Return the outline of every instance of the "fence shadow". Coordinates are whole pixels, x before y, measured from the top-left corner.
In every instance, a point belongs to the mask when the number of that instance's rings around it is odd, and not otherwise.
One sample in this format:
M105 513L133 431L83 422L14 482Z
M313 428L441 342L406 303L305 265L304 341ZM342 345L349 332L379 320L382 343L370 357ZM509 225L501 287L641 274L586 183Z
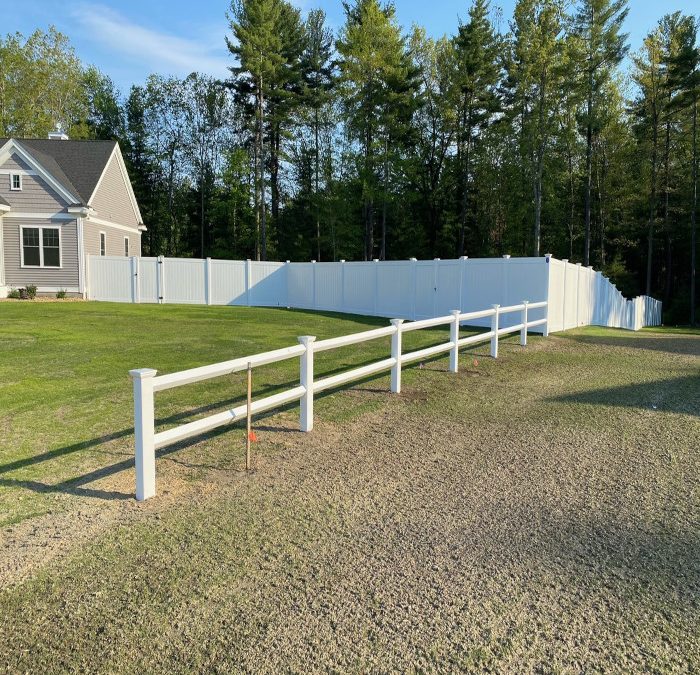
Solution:
M661 412L671 412L700 417L700 374L664 380L599 389L563 395L546 399L551 402L558 402L636 408Z

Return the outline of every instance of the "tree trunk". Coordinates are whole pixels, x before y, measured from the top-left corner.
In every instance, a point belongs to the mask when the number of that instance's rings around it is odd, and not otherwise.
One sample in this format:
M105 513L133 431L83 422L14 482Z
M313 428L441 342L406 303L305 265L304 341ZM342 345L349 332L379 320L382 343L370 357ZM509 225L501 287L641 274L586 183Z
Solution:
M648 223L648 244L647 259L646 282L646 295L651 296L653 246L654 224L656 205L657 162L658 144L658 116L655 105L653 114L652 145L652 168Z
M664 162L664 229L666 248L666 275L664 286L664 304L668 303L670 299L670 291L672 276L672 272L671 265L672 261L671 246L671 236L669 219L670 181L669 177L670 151L670 130L671 124L667 107L665 131ZM670 94L669 96L669 107L670 105Z
M589 88L587 106L587 125L586 138L587 142L586 151L586 182L585 205L585 231L584 254L584 266L590 266L591 213L592 170L592 110L593 104L592 100L593 92L593 71L589 69Z
M321 262L321 241L320 218L319 179L319 111L317 107L314 110L314 129L315 151L315 206L316 228L316 257L317 261Z
M697 206L698 178L698 162L697 129L698 101L696 97L693 103L692 159L693 163L692 172L692 178L693 182L692 189L691 224L691 264L690 287L690 301L691 305L690 316L690 325L695 327L696 323L695 309L696 305L696 255L697 241L696 228Z
M267 259L266 195L265 180L265 154L264 131L264 104L263 81L260 77L259 96L259 128L260 150L260 208L261 216L260 220L261 224L261 242L260 257L263 261Z
M384 182L382 212L381 235L380 260L386 260L386 240L387 218L387 202L388 188L389 172L388 149L388 139L385 139L384 148L384 153L383 182Z

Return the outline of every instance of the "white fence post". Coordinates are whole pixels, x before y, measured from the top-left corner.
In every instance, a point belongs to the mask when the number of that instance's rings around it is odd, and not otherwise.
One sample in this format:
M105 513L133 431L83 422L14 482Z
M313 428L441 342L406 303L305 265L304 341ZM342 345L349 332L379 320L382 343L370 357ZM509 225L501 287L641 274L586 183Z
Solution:
M252 267L252 263L250 259L246 259L245 270L245 291L246 305L250 307L251 305L251 285Z
M158 303L162 305L165 301L165 296L164 269L165 265L163 256L158 256L157 261L157 269L158 291Z
M453 373L458 373L459 341L460 319L461 310L457 309L458 310L452 310L451 314L453 315L454 319L450 326L450 341L454 344L450 352L449 371Z
M561 330L563 331L567 329L566 319L567 297L567 285L568 259L562 259L563 267L562 299L562 326Z
M520 342L521 346L527 346L527 334L528 312L528 302L526 299L522 304L524 305L523 309L521 313L521 320L522 326L520 334Z
M205 262L205 299L206 305L212 305L211 290L211 258L207 257L204 262Z
M412 320L416 320L416 306L417 284L417 260L414 256L410 258L412 273L412 292L411 297L412 301L411 312L411 316Z
M465 270L468 258L468 256L460 256L459 261L460 261L459 270L460 279L459 296L459 309L462 310L464 309L464 300L463 295Z
M317 310L317 291L316 264L316 260L311 260L312 268L312 309Z
M544 316L545 322L543 325L543 334L542 332L543 337L549 337L549 300L544 308Z
M391 370L391 393L401 393L401 365L402 343L402 329L403 319L392 319L390 323L396 328L396 332L391 335L391 357L395 360L395 364Z
M155 456L154 433L154 402L153 379L158 371L151 369L137 369L129 371L133 381L134 399L135 468L136 472L136 497L137 501L143 501L155 495Z
M345 259L341 259L340 261L340 307L338 311L344 312L346 311L345 304Z
M579 261L576 265L577 274L576 275L576 327L579 327L581 325L580 316L580 309L581 279L581 271L582 265Z
M379 285L379 268L378 263L380 262L379 259L373 259L374 266L373 304L373 308L372 313L375 317L377 314L378 289Z
M500 305L498 304L491 305L495 311L493 315L492 314L491 330L493 334L491 338L490 354L492 358L498 358L498 341L499 319L499 311Z
M139 258L135 256L131 257L132 287L132 303L136 304L140 303L140 292L139 269Z
M300 384L306 389L301 399L300 424L301 431L306 432L312 431L313 427L313 404L314 398L313 394L314 378L314 360L313 343L317 338L314 336L299 336L298 341L305 347L305 351L300 358Z

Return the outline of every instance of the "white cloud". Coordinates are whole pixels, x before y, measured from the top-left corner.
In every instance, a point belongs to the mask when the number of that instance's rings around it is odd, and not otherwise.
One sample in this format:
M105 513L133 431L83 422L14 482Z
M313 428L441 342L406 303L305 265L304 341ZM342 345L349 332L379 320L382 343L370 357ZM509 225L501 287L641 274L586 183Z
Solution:
M79 4L73 11L74 18L79 22L93 42L131 59L149 72L154 72L183 76L195 71L223 78L229 74L227 67L232 64L231 59L219 53L223 48L223 34L211 35L207 40L198 41L168 34L137 24L116 12L104 6L92 4Z

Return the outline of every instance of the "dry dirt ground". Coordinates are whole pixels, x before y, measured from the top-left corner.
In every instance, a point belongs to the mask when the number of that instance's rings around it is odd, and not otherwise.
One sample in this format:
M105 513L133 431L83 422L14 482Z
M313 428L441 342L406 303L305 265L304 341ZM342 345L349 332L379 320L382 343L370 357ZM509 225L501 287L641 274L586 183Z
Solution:
M111 499L59 494L71 507L5 529L0 535L0 665L9 672L97 671L102 672L311 672L481 671L504 672L698 672L700 661L700 337L580 331L535 342L526 350L505 342L498 362L483 358L483 351L462 356L460 375L449 375L442 360L407 373L404 394L389 397L383 378L318 401L314 433L298 434L296 409L259 421L255 471L241 472L240 431L219 435L158 458L159 497L140 505L132 501L133 471L102 478L95 486Z

